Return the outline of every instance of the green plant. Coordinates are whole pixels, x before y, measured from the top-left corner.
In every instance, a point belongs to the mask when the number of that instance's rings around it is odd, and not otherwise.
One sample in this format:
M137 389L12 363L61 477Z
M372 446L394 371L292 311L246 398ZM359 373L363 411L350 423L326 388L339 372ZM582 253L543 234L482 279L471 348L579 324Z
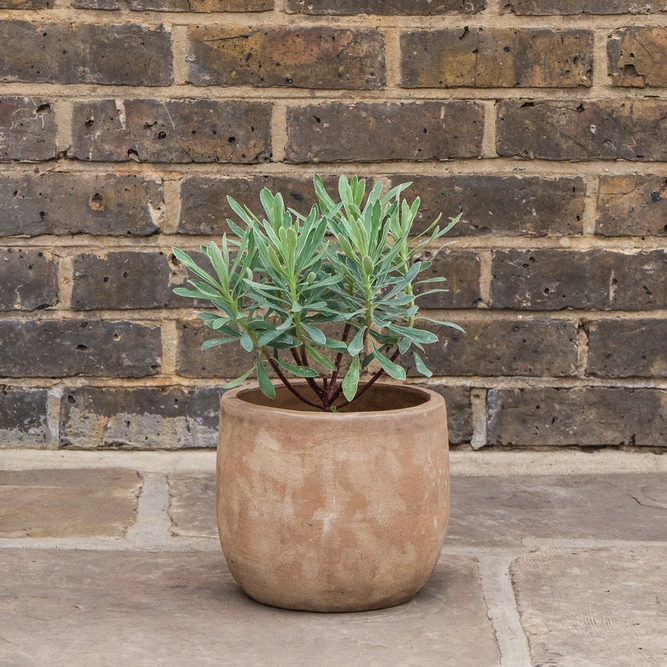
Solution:
M382 183L378 183L364 200L366 183L363 179L339 177L339 203L333 201L317 174L313 179L318 202L306 217L291 209L286 210L282 196L263 189L260 198L267 219L261 219L228 196L229 204L245 226L227 221L236 239L223 234L221 248L214 243L201 248L215 271L212 276L183 251L173 248L174 255L195 276L188 282L193 289L175 288L178 295L210 301L218 312L198 315L220 336L204 342L202 350L238 341L245 351L256 354L254 363L243 375L224 386L230 388L239 385L255 371L262 392L272 399L276 392L263 364L271 366L284 385L303 402L325 411L336 411L364 393L384 372L395 379L405 379L406 371L397 361L400 355L412 354L417 372L428 377L432 375L417 351L438 340L434 333L414 326L421 318L413 287L445 280L441 278L416 280L431 264L418 258L423 250L450 230L460 216L441 229L438 219L419 235L409 236L420 204L418 197L410 206L400 195L411 183L400 184L382 197ZM374 360L380 365L375 373L360 382L361 373ZM305 379L312 392L303 392L303 385L293 384L287 376ZM343 329L340 338L329 337L333 326ZM421 294L446 290L435 288ZM454 323L438 322L459 329Z

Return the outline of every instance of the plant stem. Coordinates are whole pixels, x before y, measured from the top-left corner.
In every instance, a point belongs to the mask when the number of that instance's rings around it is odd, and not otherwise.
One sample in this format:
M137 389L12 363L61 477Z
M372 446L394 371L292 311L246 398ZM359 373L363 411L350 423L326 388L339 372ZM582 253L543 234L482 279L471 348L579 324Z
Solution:
M339 351L336 357L335 364L336 367L332 374L327 393L327 403L328 401L327 409L334 400L333 395L336 388L336 383L342 362L343 352ZM347 342L351 326L348 321L345 325L342 336L342 342Z
M380 378L385 371L381 369L372 376L372 377L356 394L353 400L356 400ZM400 353L397 348L391 357L391 361L395 361L398 357ZM346 400L335 408L339 409L349 404L351 401Z
M315 408L322 409L320 405L311 401L300 393L298 391L288 380L275 360L273 359L263 350L264 356L275 371L282 382L292 394L305 403Z

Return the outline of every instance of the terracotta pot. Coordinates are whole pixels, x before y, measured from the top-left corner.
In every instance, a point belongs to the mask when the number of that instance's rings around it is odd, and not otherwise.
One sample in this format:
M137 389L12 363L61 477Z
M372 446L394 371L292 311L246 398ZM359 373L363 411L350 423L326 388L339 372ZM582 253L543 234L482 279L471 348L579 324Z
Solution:
M217 517L222 548L231 573L242 589L256 601L282 608L315 611L359 611L388 607L408 602L426 582L436 564L443 545L448 520L449 498L448 448L446 406L442 395L418 387L376 384L362 396L352 412L326 413L310 409L280 385L276 387L277 397L272 402L256 388L239 388L222 396L217 466Z

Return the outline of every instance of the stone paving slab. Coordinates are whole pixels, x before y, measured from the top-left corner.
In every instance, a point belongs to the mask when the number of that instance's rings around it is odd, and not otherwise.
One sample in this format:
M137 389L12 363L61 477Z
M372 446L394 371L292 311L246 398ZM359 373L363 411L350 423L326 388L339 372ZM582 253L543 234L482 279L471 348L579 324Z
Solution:
M80 469L9 471L0 471L0 538L35 537L63 538L82 537L121 537L134 522L142 482L137 472L127 469Z
M667 663L667 547L640 546L619 548L573 549L541 548L516 560L511 569L522 625L528 637L533 665L544 667L665 667Z
M452 665L458 667L498 667L500 658L481 590L478 565L474 558L459 556L443 557L425 588L412 602L393 609L354 614L315 614L280 610L260 605L244 595L232 580L220 553L167 553L69 551L11 549L0 556L0 666L5 667L78 667L153 666L298 667L367 667Z
M511 547L520 546L524 538L545 539L592 539L638 541L667 541L667 474L621 474L617 475L584 475L497 477L452 477L452 507L447 542L448 546Z
M563 475L507 477L452 476L452 503L446 546L502 547L509 548L521 546L524 538L596 539L638 541L667 541L667 474ZM213 473L173 473L169 475L170 495L170 513L173 535L191 537L217 537L215 517L215 481Z

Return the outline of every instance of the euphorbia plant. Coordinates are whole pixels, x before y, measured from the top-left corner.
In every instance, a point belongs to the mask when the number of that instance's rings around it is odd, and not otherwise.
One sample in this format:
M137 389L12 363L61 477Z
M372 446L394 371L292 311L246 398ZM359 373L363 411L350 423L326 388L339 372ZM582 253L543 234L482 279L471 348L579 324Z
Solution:
M175 256L197 277L188 281L193 289L175 288L178 295L210 301L217 312L198 315L219 335L203 343L202 350L238 341L255 359L245 374L224 385L227 389L239 385L255 371L262 392L272 399L276 392L264 365L271 366L284 385L303 402L324 411L336 411L359 397L385 373L394 378L404 380L407 372L397 361L400 355L412 354L416 370L427 378L432 375L417 351L438 340L436 335L415 325L430 318L420 317L414 287L445 280L441 278L416 280L431 264L420 259L420 253L452 228L459 218L440 228L440 217L421 233L411 237L411 231L419 206L419 197L410 206L400 195L411 183L403 183L382 196L382 183L378 183L365 199L365 179L339 177L339 203L332 200L318 175L313 178L317 202L306 217L285 206L282 196L263 189L260 196L265 218L260 217L228 196L228 202L243 224L227 221L235 238L223 234L221 248L214 243L201 248L213 267L211 275L185 253L174 247ZM375 359L378 370L360 382L361 373ZM289 377L304 378L312 391L305 393L303 384L293 383ZM340 337L329 336L336 324ZM435 287L422 294L446 291ZM438 322L458 329L453 323Z

